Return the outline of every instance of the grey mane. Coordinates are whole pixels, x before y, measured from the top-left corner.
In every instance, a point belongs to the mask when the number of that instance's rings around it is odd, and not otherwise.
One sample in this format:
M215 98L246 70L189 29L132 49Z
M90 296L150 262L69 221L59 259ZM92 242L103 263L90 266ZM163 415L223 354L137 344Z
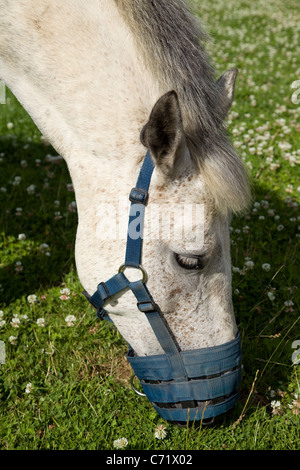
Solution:
M223 206L236 211L240 210L248 204L249 196L248 179L243 166L231 145L224 127L223 98L215 78L215 73L204 47L208 37L198 21L191 13L185 0L114 0L123 18L132 31L136 42L136 46L148 69L158 81L164 91L175 90L179 98L182 114L184 130L190 152L201 172L206 172L206 179L216 200L218 197L217 192L221 191L223 195ZM224 193L227 189L228 202L224 198Z
M198 123L198 131L205 135L209 135L221 126L222 121L219 108L219 94L214 81L214 71L203 46L207 39L206 33L200 28L198 23L188 10L186 4L183 0L174 0L170 1L160 0L116 0L116 4L133 31L136 43L148 67L166 90L175 89L178 95L182 110L186 133L192 133L191 127L195 126L195 116Z

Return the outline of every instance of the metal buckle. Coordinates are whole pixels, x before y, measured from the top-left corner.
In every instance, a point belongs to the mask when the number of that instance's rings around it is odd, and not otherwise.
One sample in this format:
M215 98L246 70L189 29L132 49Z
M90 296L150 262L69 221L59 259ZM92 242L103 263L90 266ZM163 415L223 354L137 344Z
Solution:
M106 284L104 282L100 282L102 283L99 283L97 289L102 298L103 302L105 302L110 296L111 298L111 295L108 289L107 288ZM103 297L100 291L99 292L99 287L100 285L103 289L106 295L106 297Z
M134 380L136 377L137 376L133 373L131 376L130 380L130 384L135 393L140 396L145 397L146 397L146 394L141 392L136 388L134 384Z
M138 308L141 312L146 313L156 312L160 312L159 306L152 300L150 298L149 300L143 301L138 302L137 305Z
M104 320L107 315L107 313L105 309L103 308L97 308L96 317L101 320Z
M121 265L118 271L118 273L124 273L125 269L129 268L133 269L137 269L141 271L143 275L142 280L143 283L146 283L148 278L146 270L144 269L142 265L136 266L138 267L133 266L129 266L124 264L122 265Z
M147 203L148 197L148 193L147 191L140 188L134 187L136 188L132 188L132 189L129 196L129 200L134 203L146 205Z

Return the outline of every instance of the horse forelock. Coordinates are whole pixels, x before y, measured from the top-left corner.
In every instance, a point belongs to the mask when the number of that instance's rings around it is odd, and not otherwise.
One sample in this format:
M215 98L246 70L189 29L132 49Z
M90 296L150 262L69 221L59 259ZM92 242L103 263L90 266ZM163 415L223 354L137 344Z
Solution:
M244 167L233 148L224 129L224 117L221 110L222 97L215 81L214 69L204 48L208 38L199 21L191 13L185 0L175 0L171 2L164 0L114 0L125 22L129 25L133 35L137 49L145 64L146 68L159 83L163 93L174 88L178 95L182 113L183 125L187 142L191 155L203 177L215 201L217 207L222 213L230 210L237 212L244 209L249 203L250 195L248 178Z

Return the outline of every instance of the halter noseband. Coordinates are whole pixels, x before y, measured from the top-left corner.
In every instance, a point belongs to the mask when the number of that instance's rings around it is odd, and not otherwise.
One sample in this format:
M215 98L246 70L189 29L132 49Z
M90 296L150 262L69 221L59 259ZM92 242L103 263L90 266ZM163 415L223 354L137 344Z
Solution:
M139 212L139 220L143 220L148 197L148 191L154 166L149 150L143 162L138 178L136 187L131 190L129 198L131 202L125 260L124 264L119 268L118 273L107 281L99 284L95 293L91 296L85 292L83 293L96 310L98 318L110 320L104 308L106 304L111 303L130 289L136 297L138 309L145 314L165 354L150 356L136 356L132 348L130 348L127 357L136 376L140 381L145 394L163 419L181 424L196 421L210 420L232 408L238 400L241 377L241 344L239 332L234 340L218 346L185 351L181 351L177 342L163 316L159 307L154 301L147 287L147 274L141 263L143 227L141 225L138 237L131 235L130 224L136 217L136 213ZM127 268L133 268L141 271L142 279L132 282L124 275Z

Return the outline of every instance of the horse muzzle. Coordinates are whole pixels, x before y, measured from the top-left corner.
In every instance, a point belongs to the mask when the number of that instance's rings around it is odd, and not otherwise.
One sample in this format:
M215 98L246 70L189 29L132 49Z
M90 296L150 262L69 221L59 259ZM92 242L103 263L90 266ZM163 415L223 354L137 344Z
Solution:
M167 421L171 421L183 425L195 422L210 423L219 415L225 413L234 407L239 397L239 388L241 380L241 343L239 332L235 339L224 344L212 347L179 352L185 371L185 376L181 378L174 378L174 372L167 354L139 357L135 356L131 348L127 354L127 358L136 376L139 380L145 394L161 417Z

